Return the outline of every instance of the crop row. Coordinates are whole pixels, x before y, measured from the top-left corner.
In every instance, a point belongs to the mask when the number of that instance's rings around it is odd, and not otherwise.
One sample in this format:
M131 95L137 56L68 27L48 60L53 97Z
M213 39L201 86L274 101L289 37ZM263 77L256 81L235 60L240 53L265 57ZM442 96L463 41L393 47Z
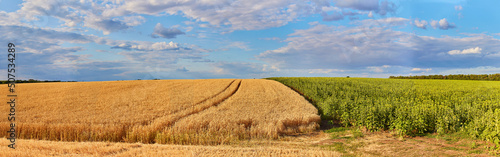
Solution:
M156 143L185 144L218 144L234 142L238 140L255 138L274 139L290 133L313 131L318 127L319 118L317 109L301 96L280 83L275 81L259 79L251 80L216 79L212 80L154 80L132 81L86 82L70 82L50 83L18 84L19 100L16 110L16 134L18 138L60 141L98 141ZM0 120L0 137L6 137L9 129L9 123L6 118ZM8 109L0 109L0 115L7 115ZM7 90L1 90L0 94L6 95Z
M323 118L349 126L358 126L365 127L370 130L393 130L402 135L417 135L425 133L437 133L441 134L460 131L464 131L471 136L499 144L500 132L500 82L484 81L444 80L412 80L357 78L280 78L269 78L278 81L296 90L312 101L318 108Z

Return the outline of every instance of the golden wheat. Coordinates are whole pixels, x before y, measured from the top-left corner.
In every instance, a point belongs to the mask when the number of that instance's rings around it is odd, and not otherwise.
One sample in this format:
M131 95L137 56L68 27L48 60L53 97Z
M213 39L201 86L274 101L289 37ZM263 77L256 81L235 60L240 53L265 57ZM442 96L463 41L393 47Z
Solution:
M26 138L72 141L122 141L130 127L138 125L146 125L156 118L171 114L193 106L225 89L233 80L185 80L163 81L158 80L144 81L121 81L99 82L59 83L18 84L18 104L16 108L16 121L19 138ZM5 135L7 121L2 119L0 136ZM6 89L0 92L6 96ZM9 109L0 111L3 115Z
M151 143L202 144L216 144L229 143L236 140L251 138L276 138L284 134L314 130L318 125L319 117L315 108L298 94L278 82L258 79L252 80L216 79L212 80L161 80L58 83L17 84L18 100L16 108L16 116L17 134L19 138L65 141L116 141ZM0 119L0 137L5 136L9 127L7 119ZM0 110L0 115L7 115L9 109L5 108ZM6 84L0 94L8 95Z
M135 157L140 156L148 157L153 156L191 156L195 157L214 156L298 156L315 156L319 157L323 156L327 157L340 156L341 154L336 152L324 150L317 147L307 147L303 146L295 148L290 148L286 146L247 147L233 146L200 146L178 145L143 144L137 143L124 143L102 142L62 142L31 140L18 140L16 149L11 149L5 146L10 143L7 139L0 138L0 157L5 157L48 156L94 156L98 157L103 156L108 156L127 157L131 156Z
M157 139L159 143L206 144L217 144L230 143L239 139L256 138L277 138L281 135L291 133L311 131L317 129L320 118L317 114L317 109L301 96L287 87L275 81L267 80L249 80L243 80L237 92L223 102L202 112L184 118L178 121L171 127L166 128L162 133L158 134Z

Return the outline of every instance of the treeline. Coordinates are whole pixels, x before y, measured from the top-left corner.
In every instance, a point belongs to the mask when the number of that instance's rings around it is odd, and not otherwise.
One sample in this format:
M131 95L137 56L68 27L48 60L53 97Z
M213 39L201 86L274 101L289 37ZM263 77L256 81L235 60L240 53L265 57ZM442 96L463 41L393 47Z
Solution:
M76 81L69 81L53 80L42 80L44 81L40 80L31 79L27 80L16 80L15 83L36 83L51 82L78 82ZM0 80L0 84L6 84L11 83L7 80Z
M496 81L500 81L500 73L496 73L498 74L479 74L481 75L474 74L470 74L464 75L466 74L447 75L431 75L413 76L391 76L388 78L395 79L440 79L459 80L485 80Z

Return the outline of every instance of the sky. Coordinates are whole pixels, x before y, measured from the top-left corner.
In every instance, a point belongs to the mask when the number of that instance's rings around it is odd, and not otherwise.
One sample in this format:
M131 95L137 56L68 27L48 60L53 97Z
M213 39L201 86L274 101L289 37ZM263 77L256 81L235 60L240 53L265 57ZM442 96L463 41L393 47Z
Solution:
M399 0L191 0L107 0L103 1L83 0L0 0L0 40L7 54L7 43L16 44L16 79L27 79L75 81L95 81L153 79L197 79L230 78L303 77L363 77L386 78L390 76L408 75L487 74L500 73L500 14L498 10L499 0ZM8 65L7 55L3 55L0 64ZM4 67L0 72L8 73ZM0 79L7 79L5 74Z

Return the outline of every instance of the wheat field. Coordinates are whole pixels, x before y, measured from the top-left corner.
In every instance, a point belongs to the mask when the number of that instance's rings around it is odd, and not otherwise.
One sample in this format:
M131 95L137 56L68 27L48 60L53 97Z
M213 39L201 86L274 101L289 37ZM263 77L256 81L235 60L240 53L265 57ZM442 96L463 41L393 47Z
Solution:
M276 139L283 135L311 131L316 129L320 120L317 109L301 96L283 85L275 81L258 79L211 79L207 80L152 80L89 82L40 83L22 84L17 84L18 98L16 109L17 138L59 141L94 141L188 144L223 144L245 139L255 138ZM0 123L0 137L5 137L10 125L6 118L1 118ZM0 110L0 115L7 115L9 110L4 104ZM3 85L0 94L7 95L7 85Z
M14 157L37 156L41 157L56 156L93 156L97 157L106 156L127 157L131 156L138 157L165 156L209 157L220 156L225 156L229 157L238 156L278 156L301 157L305 156L316 157L327 157L342 156L337 152L325 150L317 147L302 147L274 146L264 146L252 147L225 145L214 146L192 145L172 145L152 144L130 143L108 142L63 142L36 140L18 140L17 149L11 149L5 146L10 143L8 140L0 138L0 157Z
M205 144L211 144L206 142L229 142L233 140L252 138L277 138L281 135L285 134L315 130L318 126L317 122L321 120L317 113L317 109L298 94L281 84L274 81L257 79L259 80L243 80L237 92L223 102L214 107L210 108L203 112L181 119L171 127L165 128L158 136L159 143L190 143L194 140L201 140Z

